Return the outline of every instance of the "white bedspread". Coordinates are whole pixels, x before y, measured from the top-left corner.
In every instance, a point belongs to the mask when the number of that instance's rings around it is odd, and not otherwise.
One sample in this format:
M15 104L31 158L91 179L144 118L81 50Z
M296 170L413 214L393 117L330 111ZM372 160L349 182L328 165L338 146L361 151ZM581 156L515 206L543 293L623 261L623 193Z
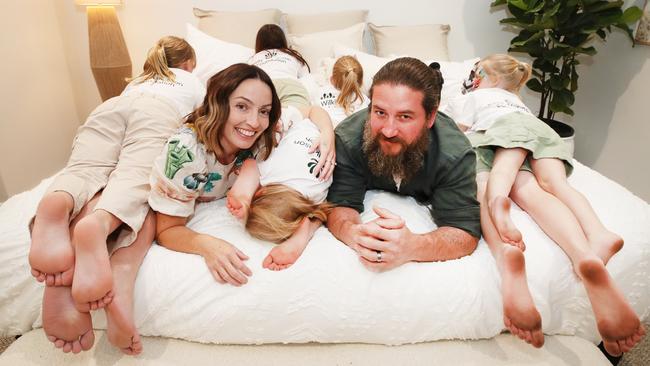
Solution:
M254 272L248 284L240 288L215 283L201 257L173 252L154 244L143 264L136 283L135 308L136 323L143 335L172 337L202 342L227 343L326 342L357 342L399 344L451 338L470 339L492 337L503 330L499 277L495 264L485 243L481 241L475 253L459 260L437 263L412 263L379 275L368 271L359 263L352 251L332 237L326 229L320 229L296 264L285 271L273 272L261 268L262 259L273 246L250 238L239 223L228 213L223 200L200 205L190 224L196 230L225 238L250 256L249 266ZM645 319L650 311L650 206L620 186L578 162L569 182L586 195L607 227L623 236L626 245L606 266L639 315ZM531 293L542 316L544 333L577 335L597 343L599 339L589 302L565 255L526 214L515 206L512 213L513 219L523 233L527 248L525 253ZM27 260L29 238L26 226L47 184L47 179L33 190L14 196L0 207L0 335L20 334L40 325L40 301L43 287L30 276ZM412 231L423 232L433 228L429 213L411 199L380 192L369 192L366 198L366 208L378 204L404 216ZM104 313L94 312L94 326L101 329L105 327ZM373 214L368 212L362 217L369 220Z

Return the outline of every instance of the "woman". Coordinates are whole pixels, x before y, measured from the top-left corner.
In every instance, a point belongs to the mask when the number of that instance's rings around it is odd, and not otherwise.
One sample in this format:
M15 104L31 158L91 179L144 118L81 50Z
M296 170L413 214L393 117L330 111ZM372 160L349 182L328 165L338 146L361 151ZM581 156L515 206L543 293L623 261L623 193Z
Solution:
M207 93L202 106L196 109L188 118L184 126L169 139L160 156L156 159L151 177L152 190L148 202L156 213L157 225L156 236L158 243L169 249L203 256L210 271L217 282L237 286L245 284L252 272L243 262L249 258L231 244L221 239L196 232L186 226L187 218L193 214L196 202L222 198L235 181L234 171L250 154L249 149L255 148L258 159L265 160L269 156L275 144L273 138L274 130L281 113L280 101L268 75L258 67L245 64L235 64L213 76L208 82Z

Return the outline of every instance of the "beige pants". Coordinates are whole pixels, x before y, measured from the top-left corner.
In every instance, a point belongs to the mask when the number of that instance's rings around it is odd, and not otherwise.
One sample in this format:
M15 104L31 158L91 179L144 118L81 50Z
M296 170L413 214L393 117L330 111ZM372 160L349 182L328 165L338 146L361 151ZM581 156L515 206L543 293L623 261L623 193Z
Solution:
M78 215L83 206L98 192L104 189L94 210L104 210L114 215L125 224L120 226L115 234L115 243L111 243L109 249L110 253L119 248L130 245L135 239L143 223L149 208L147 201L150 189L149 178L154 160L159 154L167 139L180 125L181 116L170 100L166 98L147 93L133 95L119 96L109 99L94 110L87 119L86 123L79 128L73 144L72 153L67 165L48 188L48 192L61 191L69 193L74 198L74 208L71 219Z

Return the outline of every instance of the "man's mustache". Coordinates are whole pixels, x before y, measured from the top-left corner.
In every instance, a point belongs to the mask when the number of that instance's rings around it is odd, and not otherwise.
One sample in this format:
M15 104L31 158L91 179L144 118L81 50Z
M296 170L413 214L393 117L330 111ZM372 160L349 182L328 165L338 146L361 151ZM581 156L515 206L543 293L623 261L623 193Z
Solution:
M405 141L399 137L397 136L390 137L390 138L385 136L380 133L379 135L378 133L377 139L385 141L391 143L398 143L403 146L406 147L407 145Z

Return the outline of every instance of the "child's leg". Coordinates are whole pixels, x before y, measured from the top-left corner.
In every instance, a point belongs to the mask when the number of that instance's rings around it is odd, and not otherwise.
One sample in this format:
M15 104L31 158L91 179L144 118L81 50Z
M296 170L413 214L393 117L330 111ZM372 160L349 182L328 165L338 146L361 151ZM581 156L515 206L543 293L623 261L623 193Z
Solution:
M57 191L46 194L40 202L37 209L32 230L32 243L29 254L29 260L32 275L40 282L45 282L47 286L69 286L72 282L72 278L74 262L74 252L70 243L70 215L73 211L74 203L73 199L67 192Z
M503 243L491 220L485 199L485 191L489 175L488 171L477 174L477 196L481 206L481 225L483 236L494 257L502 279L501 288L504 311L504 323L511 333L536 347L541 347L545 341L541 328L541 317L535 306L527 284L524 256L522 251L524 248Z
M505 149L501 148L497 148L495 155L492 169L489 178L485 195L489 213L493 223L499 234L502 240L506 243L519 246L523 245L521 234L512 221L510 217L510 199L508 198L517 174L529 151L519 148Z
M135 241L130 246L121 248L114 252L110 259L114 285L114 299L105 308L107 320L107 333L109 341L127 355L138 355L142 350L142 344L133 317L133 305L134 289L136 277L143 260L153 241L155 233L155 215L150 211Z
M306 247L316 231L323 223L319 220L311 220L305 216L302 221L297 231L288 239L284 242L274 247L265 258L263 261L263 268L265 268L276 271L285 269L295 263Z
M606 264L611 257L623 247L623 239L619 236L608 230L604 226L585 197L568 183L565 170L564 164L560 159L539 159L531 161L534 173L539 184L543 189L556 197L564 203L573 213L579 222L591 246L596 253L603 261Z
M571 260L575 271L581 279L591 302L599 331L603 339L604 345L608 352L613 355L617 355L630 349L638 342L645 332L637 316L611 278L602 261L590 247L578 221L570 210L559 199L542 189L533 175L527 172L520 172L515 182L511 196L516 203L529 213L540 226L567 254Z
M248 159L244 161L238 176L234 184L227 194L227 206L231 213L237 218L242 219L246 217L253 197L260 184L260 176L256 161L253 159Z

